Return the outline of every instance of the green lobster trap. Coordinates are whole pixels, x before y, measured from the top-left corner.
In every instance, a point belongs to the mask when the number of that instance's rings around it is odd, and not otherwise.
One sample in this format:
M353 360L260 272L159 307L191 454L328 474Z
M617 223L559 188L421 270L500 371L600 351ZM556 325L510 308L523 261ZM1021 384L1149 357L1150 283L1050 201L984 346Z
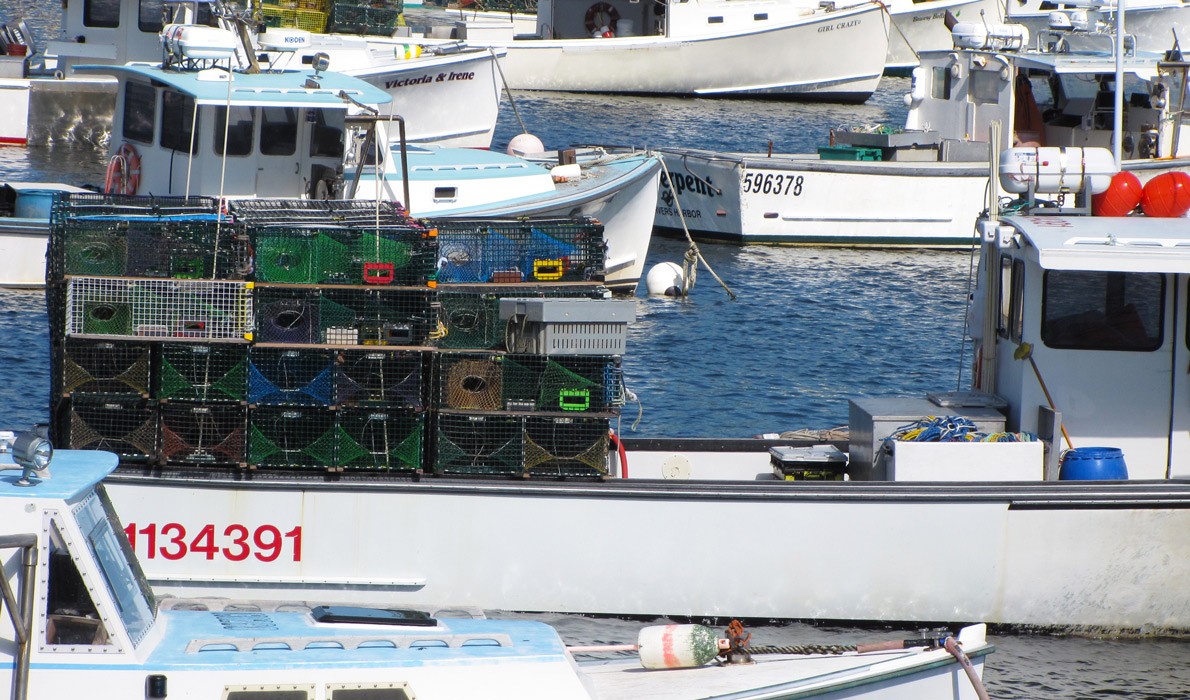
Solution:
M318 406L328 406L332 404L334 395L335 371L334 354L330 350L317 348L290 348L264 347L257 345L252 347L249 354L248 375L248 402L253 405Z
M327 26L327 32L385 36L392 36L396 30L402 10L402 2L389 2L382 6L341 2L337 2L332 5Z
M163 402L160 407L160 427L161 431L160 460L169 465L226 466L242 466L246 463L247 433L247 410L245 406L233 404L186 402Z
M183 400L207 403L242 402L247 400L248 345L239 344L161 343L159 351L159 367L155 379L155 398L166 400Z
M567 356L509 355L504 357L504 409L511 410L577 413L614 411L623 405L622 386L622 373L618 358L607 356Z
M523 421L522 416L437 412L435 428L435 451L433 472L444 475L485 476L516 476L524 473Z
M335 404L340 405L370 405L398 409L421 410L425 405L425 366L429 359L426 353L409 350L392 350L386 349L349 349L338 352L335 365Z
M489 220L430 220L430 224L438 229L439 262L438 283L542 283L602 281L604 274L605 247L602 223L588 218L565 219Z
M270 283L423 286L433 277L437 260L436 238L423 228L406 226L383 228L303 228L271 227L254 229L253 243L257 281Z
M148 398L151 391L151 346L145 342L103 341L69 338L64 341L61 353L61 371L57 374L61 383L56 392L58 396L93 395L124 396L130 398Z
M248 411L248 463L250 467L290 468L294 469L331 468L334 463L337 439L334 412L324 408L281 406L258 406Z
M355 469L412 472L422 470L425 414L363 406L340 409L336 415L337 439L334 466L346 469Z

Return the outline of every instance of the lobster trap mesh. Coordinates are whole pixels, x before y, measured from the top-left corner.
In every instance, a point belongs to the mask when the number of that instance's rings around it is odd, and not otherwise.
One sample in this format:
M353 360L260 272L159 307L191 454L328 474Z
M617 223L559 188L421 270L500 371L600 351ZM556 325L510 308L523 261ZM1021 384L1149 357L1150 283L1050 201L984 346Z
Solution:
M503 408L503 375L502 358L497 356L482 356L452 353L439 355L438 364L438 385L437 407L447 409L493 411Z
M307 200L285 199L241 199L229 202L229 209L237 221L253 226L336 225L347 226L404 226L425 228L416 221L409 218L405 210L397 203L383 200Z
M610 421L608 417L593 416L569 417L527 416L525 420L525 469L533 476L601 476L607 474Z
M261 404L299 406L307 405L328 406L333 402L334 382L334 357L331 351L323 349L296 349L253 346L249 354L248 379L248 402L254 405Z
M437 347L449 349L500 349L504 347L506 321L500 318L499 309L500 299L510 297L557 297L601 299L608 295L606 288L595 285L564 285L560 284L500 289L484 288L455 285L441 285L438 292L439 316L444 332L436 343Z
M252 298L250 286L242 282L124 279L73 277L68 280L66 295L65 335L93 335L192 338L212 340L240 340L251 332Z
M335 465L343 468L358 469L403 471L416 471L422 468L424 432L424 414L402 413L374 408L345 408L337 413L337 437Z
M185 402L170 402L162 404L160 410L161 442L160 457L168 465L185 465L240 466L245 462L247 441L246 437L247 409L240 405Z
M382 229L326 229L270 227L253 231L257 281L298 284L334 284L423 285L433 276L436 259L436 239L423 229L412 227L393 227Z
M345 287L313 289L274 287L259 287L257 291L256 339L260 342L347 345L386 345L409 346L423 344L428 336L435 317L431 301L434 294L429 290L390 288L349 288Z
M248 465L281 468L325 468L333 465L337 438L333 413L322 408L268 406L259 406L249 411L248 446Z
M620 368L617 358L605 356L566 356L510 355L505 357L503 386L505 407L517 410L579 412L607 412L622 404L619 389L622 385Z
M163 399L197 401L206 403L217 402L238 402L247 400L247 386L248 346L243 344L227 344L163 343L160 347L160 360L156 380L156 398Z
M59 395L83 394L136 395L148 397L150 392L151 348L145 343L98 341L68 338L64 344L61 363Z
M74 449L103 450L115 453L123 461L146 461L155 456L157 444L157 413L155 405L146 400L80 396L64 400L61 405L52 432L55 444L61 448Z
M523 473L524 458L522 420L521 416L503 415L478 415L439 413L437 417L434 472L446 475L476 475L509 476Z
M336 364L335 385L335 403L341 405L372 404L394 408L420 409L425 405L423 376L426 357L423 353L415 351L371 350L345 350L339 353Z
M438 232L439 264L437 279L439 283L493 283L602 281L604 272L605 247L602 224L593 219L575 218L571 219L530 219L522 221L467 220L430 220Z

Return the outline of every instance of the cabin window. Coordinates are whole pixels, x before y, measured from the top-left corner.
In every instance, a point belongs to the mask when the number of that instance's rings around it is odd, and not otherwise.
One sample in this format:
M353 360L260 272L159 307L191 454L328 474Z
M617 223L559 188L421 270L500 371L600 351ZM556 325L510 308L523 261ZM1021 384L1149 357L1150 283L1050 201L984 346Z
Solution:
M324 111L316 111L313 126L310 144L310 157L323 157L342 158L343 152L344 128L327 124Z
M932 68L931 93L931 97L940 100L949 100L951 96L951 73L948 67L944 66Z
M159 33L163 27L165 22L173 20L166 14L163 0L139 0L138 27L142 32L151 33ZM198 3L198 9L196 21L190 22L210 26L217 26L217 22L212 14L210 4L206 3Z
M83 22L85 26L103 28L118 28L120 16L120 0L84 0L83 7Z
M327 690L328 700L411 700L415 697L412 691L406 683L396 683L383 687L375 687L380 684L368 684L364 686L337 686L328 685Z
M1155 351L1163 344L1164 276L1160 274L1089 271L1050 270L1045 273L1043 288L1043 315L1040 337L1047 346L1057 348L1120 351Z
M296 153L297 126L297 109L290 107L264 107L261 114L260 145L260 154L275 156L288 156Z
M1000 337L1019 343L1023 335L1024 261L1005 256L1001 260L999 318L997 328L997 332Z
M970 74L970 95L971 101L977 104L997 104L999 100L999 94L1004 83L999 70L973 70Z
M160 145L164 148L191 153L195 152L192 148L193 135L197 126L197 114L195 110L195 103L192 97L173 91L164 91L162 102L161 127Z
M79 647L106 646L110 644L109 632L99 617L95 604L59 530L55 527L51 530L50 549L47 561L47 599L45 637L47 645L62 645L73 649Z
M118 529L115 511L101 486L96 492L78 507L76 515L79 526L86 538L86 543L98 565L102 580L115 603L119 615L133 643L137 644L151 626L156 612L156 602L124 532Z
M156 100L156 90L147 84L130 81L126 84L123 107L123 118L122 133L124 138L148 144L153 142Z
M225 154L224 144L225 132L227 145L226 156L243 156L251 154L253 142L253 132L255 120L255 108L237 106L230 109L230 124L227 117L228 109L224 107L215 108L215 153L221 156Z

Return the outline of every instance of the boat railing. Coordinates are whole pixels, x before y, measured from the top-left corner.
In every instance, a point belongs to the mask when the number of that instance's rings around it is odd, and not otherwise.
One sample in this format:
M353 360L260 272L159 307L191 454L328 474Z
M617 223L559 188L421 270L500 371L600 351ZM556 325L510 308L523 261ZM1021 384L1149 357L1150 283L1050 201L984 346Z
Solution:
M10 695L11 700L23 700L27 697L31 647L32 615L34 604L34 587L38 539L36 534L0 535L0 550L21 549L21 563L17 578L20 596L19 602L7 576L0 576L0 591L3 597L3 606L7 611L15 633L17 644L17 651Z

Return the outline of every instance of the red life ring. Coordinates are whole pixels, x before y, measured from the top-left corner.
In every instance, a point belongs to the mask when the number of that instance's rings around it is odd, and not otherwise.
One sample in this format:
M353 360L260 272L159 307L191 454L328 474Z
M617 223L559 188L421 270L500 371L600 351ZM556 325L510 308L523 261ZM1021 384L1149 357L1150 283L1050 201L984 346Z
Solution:
M589 7L585 15L585 23L588 33L594 33L598 28L601 32L603 27L607 27L613 34L616 30L618 21L620 17L617 9L613 6L606 2L597 2Z
M126 142L119 147L117 152L110 160L106 172L104 192L108 194L135 195L139 185L141 163L139 155L132 145Z

